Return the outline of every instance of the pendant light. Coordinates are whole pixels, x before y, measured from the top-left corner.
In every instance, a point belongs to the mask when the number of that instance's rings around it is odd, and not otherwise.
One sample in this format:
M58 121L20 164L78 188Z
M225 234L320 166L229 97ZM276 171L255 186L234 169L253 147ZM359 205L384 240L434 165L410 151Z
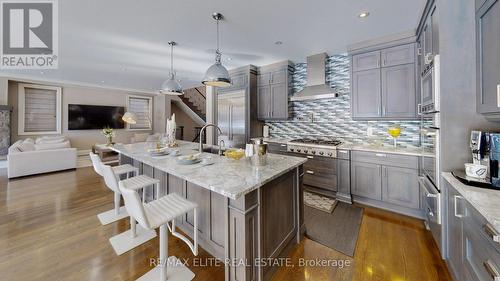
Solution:
M176 44L177 46L177 43L173 41L169 41L168 44L170 45L171 49L171 61L169 77L166 81L162 83L160 91L160 93L168 95L181 95L183 94L183 90L181 85L180 84L176 79L176 78L173 65L173 49Z
M221 63L221 53L219 49L219 21L223 19L223 15L219 13L215 13L211 16L217 21L217 48L215 54L215 63L211 66L210 66L206 72L202 83L207 86L223 87L227 87L231 85L230 77L228 71Z

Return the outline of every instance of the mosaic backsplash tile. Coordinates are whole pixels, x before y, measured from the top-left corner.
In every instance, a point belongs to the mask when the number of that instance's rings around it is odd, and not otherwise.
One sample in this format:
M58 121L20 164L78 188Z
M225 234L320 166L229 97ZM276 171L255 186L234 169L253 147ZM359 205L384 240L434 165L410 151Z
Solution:
M352 121L350 110L350 81L349 77L350 61L346 54L329 56L326 63L326 82L339 94L337 98L289 102L289 109L290 120L285 121L271 121L265 122L270 128L270 136L280 138L300 138L304 137L327 138L340 138L352 142L371 142L392 143L392 138L387 133L387 128L394 124L399 124L402 131L401 135L398 139L398 144L409 146L420 146L420 121ZM306 63L300 63L295 65L292 85L293 91L292 95L303 89L306 84ZM372 128L374 136L368 139L367 132L368 127Z

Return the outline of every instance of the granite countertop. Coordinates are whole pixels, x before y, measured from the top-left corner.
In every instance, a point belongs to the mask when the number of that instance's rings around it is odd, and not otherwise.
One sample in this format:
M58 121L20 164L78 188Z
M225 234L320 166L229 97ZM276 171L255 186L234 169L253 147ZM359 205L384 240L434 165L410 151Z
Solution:
M178 163L176 157L169 155L157 157L151 156L147 151L148 148L146 143L134 143L136 144L116 145L111 148L117 152L170 174L195 184L232 199L236 199L260 187L274 179L299 166L307 161L306 158L272 154L268 154L267 165L262 167L253 167L247 159L233 160L226 157L208 153L202 153L200 157L204 159L201 163L192 165L182 165ZM198 145L197 143L178 141L181 155L197 154ZM214 163L210 165L205 165L209 163Z
M495 228L497 232L500 232L500 191L475 187L464 184L454 177L451 173L447 172L442 173L443 178L455 188L477 211Z
M421 148L417 147L405 147L399 146L395 149L393 146L385 145L381 145L359 144L354 144L344 143L337 147L339 149L359 151L364 151L382 153L388 153L404 155L417 156L431 156L434 154L423 152Z

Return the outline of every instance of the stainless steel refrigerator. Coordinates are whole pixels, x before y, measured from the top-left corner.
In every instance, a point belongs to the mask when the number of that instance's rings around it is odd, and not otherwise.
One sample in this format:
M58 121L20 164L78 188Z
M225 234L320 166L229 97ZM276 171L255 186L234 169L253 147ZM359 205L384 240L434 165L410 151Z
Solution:
M238 147L243 148L247 142L246 127L246 105L245 107L246 100L245 91L239 91L232 93L226 93L218 95L218 125L223 133L218 135L218 141L223 140L226 147Z

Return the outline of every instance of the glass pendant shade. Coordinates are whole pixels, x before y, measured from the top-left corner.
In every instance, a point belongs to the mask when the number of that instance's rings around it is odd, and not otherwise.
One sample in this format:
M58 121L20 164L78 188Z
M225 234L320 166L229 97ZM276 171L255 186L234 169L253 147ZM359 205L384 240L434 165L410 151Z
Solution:
M183 91L182 87L177 79L176 79L174 70L173 65L173 48L177 43L173 41L168 42L168 43L171 47L171 61L169 77L166 81L163 82L161 86L160 91L161 94L170 95L182 95Z
M229 73L227 69L222 65L221 60L221 53L219 49L219 21L223 18L222 14L218 13L213 13L213 17L217 22L217 46L215 59L215 63L211 66L207 70L203 79L202 83L207 86L222 87L227 87L231 85L231 81Z
M123 115L122 120L125 122L129 124L136 124L137 122L137 117L135 113L131 112L127 112Z

